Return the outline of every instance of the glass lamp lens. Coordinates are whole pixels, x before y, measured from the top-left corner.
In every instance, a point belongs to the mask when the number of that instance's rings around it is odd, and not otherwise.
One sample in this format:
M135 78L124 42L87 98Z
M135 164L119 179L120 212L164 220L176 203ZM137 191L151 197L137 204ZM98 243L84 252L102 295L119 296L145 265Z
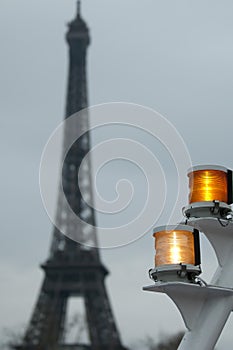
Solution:
M189 204L196 202L209 201L218 200L227 203L228 199L227 180L227 173L223 171L219 170L198 170L192 172L188 174L190 191L189 198Z
M161 231L154 234L155 240L155 247L156 251L155 260L155 266L165 265L170 264L179 264L181 263L194 265L195 263L194 238L193 233L189 231L177 230L172 231Z

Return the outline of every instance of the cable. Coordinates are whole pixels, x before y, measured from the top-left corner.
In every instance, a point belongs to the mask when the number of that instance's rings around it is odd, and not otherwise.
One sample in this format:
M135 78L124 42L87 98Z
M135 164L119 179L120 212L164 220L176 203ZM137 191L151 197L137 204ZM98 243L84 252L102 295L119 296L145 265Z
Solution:
M218 220L218 221L222 227L227 227L229 225L230 221L230 219L229 221L228 219L226 224L222 224L224 223L220 220L222 219L217 218Z

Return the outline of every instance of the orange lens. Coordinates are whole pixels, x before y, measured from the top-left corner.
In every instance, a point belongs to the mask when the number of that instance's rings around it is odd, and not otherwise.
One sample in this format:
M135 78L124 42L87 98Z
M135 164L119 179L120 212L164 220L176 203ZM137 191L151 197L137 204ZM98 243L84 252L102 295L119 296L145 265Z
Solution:
M155 240L155 247L156 251L155 260L155 266L165 265L170 264L178 264L182 263L195 265L194 239L193 233L189 231L179 230L175 230L173 231L161 231L154 234Z
M189 198L189 204L196 202L209 201L218 200L227 203L228 199L227 182L227 173L223 171L219 170L198 170L192 172L188 174L190 191Z

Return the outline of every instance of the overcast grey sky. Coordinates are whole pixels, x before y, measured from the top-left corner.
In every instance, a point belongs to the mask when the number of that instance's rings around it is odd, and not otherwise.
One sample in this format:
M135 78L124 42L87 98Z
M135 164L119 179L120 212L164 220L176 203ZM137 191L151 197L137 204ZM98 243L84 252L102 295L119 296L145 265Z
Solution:
M229 0L193 1L181 0L149 1L117 0L83 1L82 12L90 28L92 40L88 56L88 73L90 105L114 101L132 102L154 108L170 120L185 140L194 163L215 163L233 167L231 153L232 138L233 88L233 3ZM38 182L39 164L42 151L47 139L63 117L64 113L67 70L67 47L64 40L66 25L75 15L75 1L35 0L0 0L0 41L1 45L0 70L1 159L2 163L1 197L2 227L0 253L1 288L0 293L0 327L18 328L27 323L38 292L42 277L38 264L46 260L52 227L41 202ZM142 286L150 283L147 277L147 271L153 264L153 241L150 234L135 243L122 248L102 252L103 260L112 273L107 282L117 321L125 344L129 345L149 334L156 337L161 331L172 333L184 328L181 318L175 307L166 296L149 294L141 291ZM207 242L203 239L205 278L216 269L216 261ZM218 350L231 349L233 320L231 317L218 344ZM111 176L110 168L107 176Z

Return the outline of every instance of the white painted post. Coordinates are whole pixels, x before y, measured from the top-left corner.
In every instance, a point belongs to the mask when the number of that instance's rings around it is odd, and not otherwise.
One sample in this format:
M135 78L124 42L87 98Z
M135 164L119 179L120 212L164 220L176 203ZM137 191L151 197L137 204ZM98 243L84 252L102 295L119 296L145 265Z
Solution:
M213 350L228 318L233 308L233 297L219 297L212 300L206 300L199 316L191 330L186 332L178 349L181 350ZM222 221L223 227L217 218L202 218L200 219L191 219L188 224L193 226L204 232L215 250L219 264L219 266L210 284L224 288L233 288L233 226L232 222Z

